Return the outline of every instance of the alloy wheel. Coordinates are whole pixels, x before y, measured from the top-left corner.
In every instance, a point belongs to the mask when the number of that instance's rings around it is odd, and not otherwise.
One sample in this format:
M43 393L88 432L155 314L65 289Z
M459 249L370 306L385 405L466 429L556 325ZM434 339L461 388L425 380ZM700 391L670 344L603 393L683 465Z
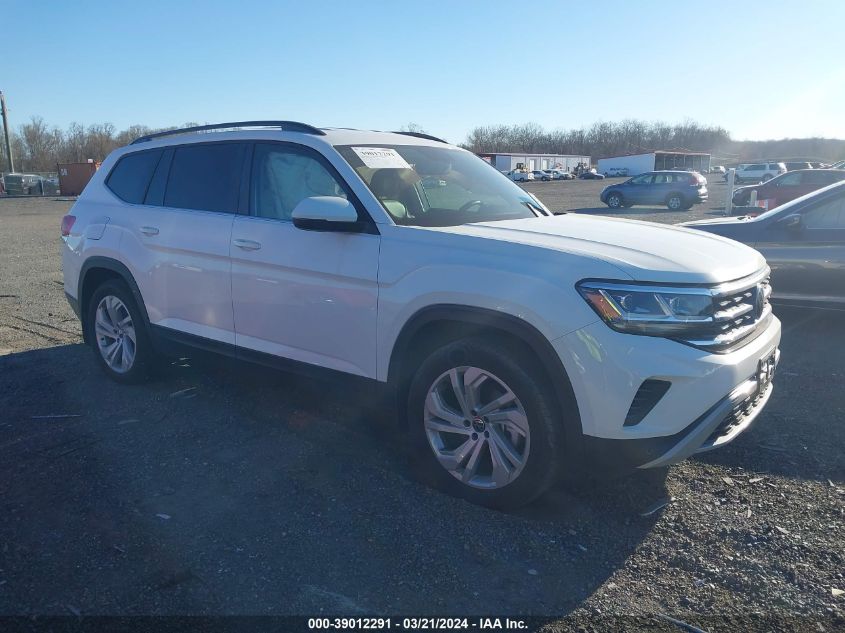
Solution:
M530 449L530 429L527 414L519 399L506 383L490 372L476 367L464 366L450 369L439 376L430 387L425 400L424 425L429 443L440 465L461 482L474 488L497 489L508 485L518 477L526 465Z
M106 365L115 372L123 374L131 370L135 360L137 340L134 326L131 315L125 304L117 297L113 295L107 295L102 298L97 307L95 315L95 333L98 349Z

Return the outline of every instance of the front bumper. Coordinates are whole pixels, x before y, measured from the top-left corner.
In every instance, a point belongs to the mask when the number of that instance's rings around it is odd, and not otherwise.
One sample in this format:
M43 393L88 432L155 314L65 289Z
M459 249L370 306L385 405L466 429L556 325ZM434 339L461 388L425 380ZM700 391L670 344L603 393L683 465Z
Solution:
M771 385L751 402L747 401L751 388L756 395L756 377L760 360L774 354L777 359L781 332L780 320L773 317L763 331L742 347L723 354L709 352L666 339L614 332L601 321L580 329L553 342L569 376L578 405L585 451L600 468L624 465L625 469L667 465L684 459L701 450L708 450L729 442L749 427L767 402L771 392ZM626 427L625 419L640 386L649 379L670 382L671 387L638 423ZM742 414L734 415L738 407Z

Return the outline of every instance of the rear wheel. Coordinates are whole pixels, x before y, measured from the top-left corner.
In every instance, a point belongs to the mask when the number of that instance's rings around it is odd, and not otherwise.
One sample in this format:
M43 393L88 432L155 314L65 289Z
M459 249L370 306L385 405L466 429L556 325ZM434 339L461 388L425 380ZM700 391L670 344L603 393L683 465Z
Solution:
M88 305L87 321L88 339L91 343L98 362L108 376L119 382L130 383L142 382L149 378L154 360L154 352L141 314L130 291L124 283L116 280L110 280L103 283L94 293Z
M669 209L674 211L682 209L684 202L682 196L679 194L671 194L667 197L666 204Z
M563 432L554 414L556 410L554 395L542 373L532 367L532 362L518 362L519 353L481 339L472 338L457 341L440 348L423 361L412 380L408 400L409 440L412 462L424 480L449 493L489 507L510 508L528 503L546 491L557 475Z

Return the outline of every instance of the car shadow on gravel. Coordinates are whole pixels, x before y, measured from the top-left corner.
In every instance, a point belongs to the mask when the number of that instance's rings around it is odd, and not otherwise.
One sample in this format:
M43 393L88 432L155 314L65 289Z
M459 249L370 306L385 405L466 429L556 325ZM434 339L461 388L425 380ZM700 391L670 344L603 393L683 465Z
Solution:
M563 615L577 607L631 556L659 516L666 472L657 471L575 492L559 487L531 506L512 513L491 511L439 493L414 481L396 444L402 439L377 397L356 383L328 383L205 355L172 360L157 381L141 386L118 385L107 379L96 366L87 347L77 344L0 356L0 406L6 411L0 430L0 541L4 542L4 613L66 613L70 607L83 614L259 613L264 614L510 614Z

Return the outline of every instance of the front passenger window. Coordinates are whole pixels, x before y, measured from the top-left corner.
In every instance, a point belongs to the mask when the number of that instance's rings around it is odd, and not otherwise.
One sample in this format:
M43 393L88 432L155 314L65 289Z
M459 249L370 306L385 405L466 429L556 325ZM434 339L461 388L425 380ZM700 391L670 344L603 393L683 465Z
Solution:
M256 144L252 170L251 205L252 213L259 217L284 220L291 220L293 210L302 199L318 196L348 197L343 187L334 176L318 159L302 151L270 144Z
M807 229L845 229L845 196L839 196L838 198L824 203L818 207L805 213L802 219L803 226Z

